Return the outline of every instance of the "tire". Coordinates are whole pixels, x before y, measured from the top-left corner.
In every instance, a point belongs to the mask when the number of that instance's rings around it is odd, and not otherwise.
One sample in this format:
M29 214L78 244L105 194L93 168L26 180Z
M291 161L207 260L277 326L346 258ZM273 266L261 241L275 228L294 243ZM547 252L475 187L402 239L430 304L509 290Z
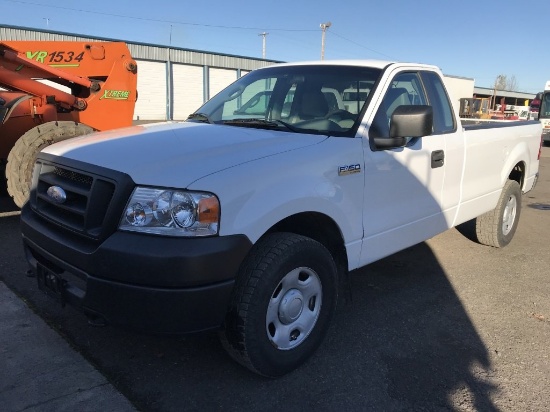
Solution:
M476 219L476 236L479 243L498 248L508 245L511 241L516 231L518 225L521 209L521 190L518 182L511 180L507 180L495 209L482 215Z
M17 206L21 208L29 197L32 176L32 172L38 152L44 148L54 143L78 136L89 134L95 130L90 127L76 122L68 121L57 121L42 124L31 129L18 139L9 154L6 168L7 190Z
M267 377L278 377L290 372L306 361L314 352L323 340L336 307L338 288L336 265L329 251L321 244L307 237L288 233L276 233L267 236L255 245L241 267L221 335L222 344L231 356L238 362L254 372Z

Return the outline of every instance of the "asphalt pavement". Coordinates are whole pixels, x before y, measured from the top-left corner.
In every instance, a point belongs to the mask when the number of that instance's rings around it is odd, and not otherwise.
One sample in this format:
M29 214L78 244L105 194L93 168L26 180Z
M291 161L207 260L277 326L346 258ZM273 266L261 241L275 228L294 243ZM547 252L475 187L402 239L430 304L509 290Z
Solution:
M0 405L3 412L20 411L131 411L136 410L130 402L113 387L102 374L38 316L16 295L0 281Z
M349 295L344 293L326 340L309 362L294 372L277 380L267 380L256 376L237 365L224 353L214 333L176 339L141 335L109 327L99 328L90 327L81 313L69 307L63 309L37 289L35 279L27 275L20 240L17 211L5 195L0 194L0 406L1 412L24 411L82 411L281 410L298 411L365 410L548 411L550 402L550 298L548 232L550 228L550 148L545 147L541 164L541 178L536 189L524 197L520 225L512 244L502 249L487 248L468 240L468 228L452 229L428 241L382 260L352 274Z

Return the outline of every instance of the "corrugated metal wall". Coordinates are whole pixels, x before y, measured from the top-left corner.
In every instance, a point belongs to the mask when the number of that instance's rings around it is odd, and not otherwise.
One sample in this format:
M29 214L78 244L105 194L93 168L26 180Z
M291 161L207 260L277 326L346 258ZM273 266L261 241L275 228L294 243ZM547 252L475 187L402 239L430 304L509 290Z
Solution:
M40 30L25 28L20 28L12 26L8 26L0 25L0 40L27 40L34 41L36 40L45 41L101 41L100 39L96 39L89 37L83 37L79 35L54 32L38 31Z
M243 75L254 69L271 65L278 62L247 57L207 52L203 51L130 42L125 40L88 37L74 34L45 31L28 28L0 25L0 40L80 41L125 41L138 65L138 99L134 113L134 120L182 120L204 103L206 97L214 95L227 85L236 80L239 72Z

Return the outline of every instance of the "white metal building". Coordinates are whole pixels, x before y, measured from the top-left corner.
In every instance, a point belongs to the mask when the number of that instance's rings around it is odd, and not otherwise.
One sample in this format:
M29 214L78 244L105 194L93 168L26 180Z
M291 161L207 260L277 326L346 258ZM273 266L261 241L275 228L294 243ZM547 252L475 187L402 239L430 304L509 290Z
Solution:
M445 85L449 94L450 99L452 99L452 103L456 108L460 107L460 102L459 104L461 98L472 98L474 91L474 79L469 78L446 75L444 75L444 79Z

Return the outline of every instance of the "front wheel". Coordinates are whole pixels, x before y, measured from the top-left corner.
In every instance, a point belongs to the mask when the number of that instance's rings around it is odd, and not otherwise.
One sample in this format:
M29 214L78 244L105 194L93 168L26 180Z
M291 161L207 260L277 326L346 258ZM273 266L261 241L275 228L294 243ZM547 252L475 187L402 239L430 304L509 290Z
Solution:
M521 190L518 182L511 180L507 180L495 209L482 215L476 219L476 235L479 242L486 245L499 248L508 245L511 241L517 228L521 209Z
M309 358L320 344L327 330L336 306L337 298L337 272L335 263L329 251L321 244L307 237L288 233L275 233L267 236L256 244L243 264L237 281L221 337L224 347L233 358L254 372L270 377L281 376L295 369Z

